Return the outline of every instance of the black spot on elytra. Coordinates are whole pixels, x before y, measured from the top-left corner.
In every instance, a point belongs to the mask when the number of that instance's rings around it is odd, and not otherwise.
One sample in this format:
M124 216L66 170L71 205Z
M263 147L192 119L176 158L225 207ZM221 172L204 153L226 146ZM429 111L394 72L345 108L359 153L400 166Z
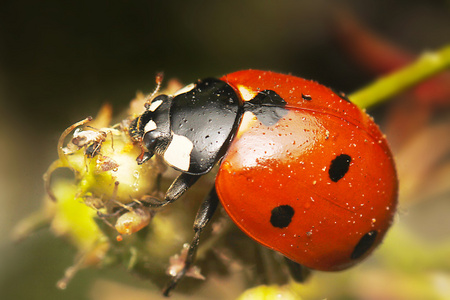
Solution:
M260 92L254 97L254 98L247 102L254 105L270 106L274 106L283 107L286 105L286 101L279 95L274 91L272 90L264 90Z
M274 227L283 228L287 227L291 222L294 214L295 213L293 208L289 205L281 205L276 207L271 211L271 215L270 222Z
M349 98L348 98L344 92L336 91L335 89L331 88L330 88L335 94L339 96L339 97L347 102L352 103Z
M348 171L351 160L350 156L346 154L342 154L337 156L334 160L332 160L329 170L329 175L330 179L334 182L336 182L343 178Z
M350 99L346 96L346 94L342 92L338 92L337 94L344 100L347 102L351 103Z
M286 102L282 97L272 90L265 90L258 93L254 98L249 101L244 102L244 111L251 111L257 117L260 122L269 127L274 125L282 118L288 113L288 109L285 108Z
M351 255L351 259L357 259L361 257L363 255L372 247L376 239L377 235L377 231L374 230L367 233L363 236L355 247Z
M302 99L307 101L311 101L312 99L313 98L309 95L307 94L303 94L302 92Z

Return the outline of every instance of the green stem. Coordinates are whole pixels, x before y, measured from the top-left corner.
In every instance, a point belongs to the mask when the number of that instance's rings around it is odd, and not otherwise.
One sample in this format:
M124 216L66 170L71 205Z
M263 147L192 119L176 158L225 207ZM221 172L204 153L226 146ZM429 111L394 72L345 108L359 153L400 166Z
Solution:
M426 79L450 67L450 45L448 45L435 52L426 52L419 57L415 62L403 68L377 80L373 83L349 95L350 100L361 108L365 108L381 102Z

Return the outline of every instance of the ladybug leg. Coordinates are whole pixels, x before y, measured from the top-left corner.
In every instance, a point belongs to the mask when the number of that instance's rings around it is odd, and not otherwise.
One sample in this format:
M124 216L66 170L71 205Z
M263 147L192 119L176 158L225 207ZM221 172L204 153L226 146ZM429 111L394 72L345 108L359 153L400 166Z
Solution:
M203 230L211 219L217 207L219 200L215 188L213 188L207 197L201 205L197 213L194 223L193 227L194 231L194 237L189 247L185 261L183 269L181 270L172 278L163 291L163 295L167 297L172 289L174 289L179 281L183 278L185 274L189 269L195 259L196 254L199 243L200 235Z
M162 207L175 201L183 195L185 191L191 187L200 177L202 175L194 175L183 173L176 178L168 189L166 193L163 201L162 201L155 197L151 196L147 196L143 197L140 201L142 202L144 206L151 207L151 208Z
M311 270L308 268L285 257L285 260L292 278L297 282L302 283L306 281L309 277L311 274Z

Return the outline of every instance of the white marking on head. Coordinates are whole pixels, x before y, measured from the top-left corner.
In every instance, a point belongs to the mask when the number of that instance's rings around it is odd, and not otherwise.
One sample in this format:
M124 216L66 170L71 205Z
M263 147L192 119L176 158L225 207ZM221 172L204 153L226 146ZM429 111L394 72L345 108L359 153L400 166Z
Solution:
M151 102L151 103L149 107L149 109L152 113L153 112L163 103L163 100L158 100Z
M173 134L173 138L165 152L163 157L166 162L171 166L183 171L188 171L190 164L190 155L192 151L193 147L193 143L187 138L183 136L179 135Z
M156 123L152 120L151 120L145 125L144 129L144 133L146 133L153 130L157 128L157 127Z
M252 90L248 87L242 85L238 85L237 87L241 96L241 98L245 101L249 101L253 99L257 94L258 92Z
M193 83L190 84L182 88L173 94L174 97L181 94L191 91L195 86L195 84Z

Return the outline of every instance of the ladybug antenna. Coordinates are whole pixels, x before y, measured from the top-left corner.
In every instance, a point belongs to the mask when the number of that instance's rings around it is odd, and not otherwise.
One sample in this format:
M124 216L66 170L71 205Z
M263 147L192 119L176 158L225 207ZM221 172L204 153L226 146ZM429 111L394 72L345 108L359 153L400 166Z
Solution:
M163 72L160 72L156 74L156 76L155 81L157 85L155 89L150 95L146 97L146 104L144 105L148 106L153 98L158 92L160 89L163 79Z

